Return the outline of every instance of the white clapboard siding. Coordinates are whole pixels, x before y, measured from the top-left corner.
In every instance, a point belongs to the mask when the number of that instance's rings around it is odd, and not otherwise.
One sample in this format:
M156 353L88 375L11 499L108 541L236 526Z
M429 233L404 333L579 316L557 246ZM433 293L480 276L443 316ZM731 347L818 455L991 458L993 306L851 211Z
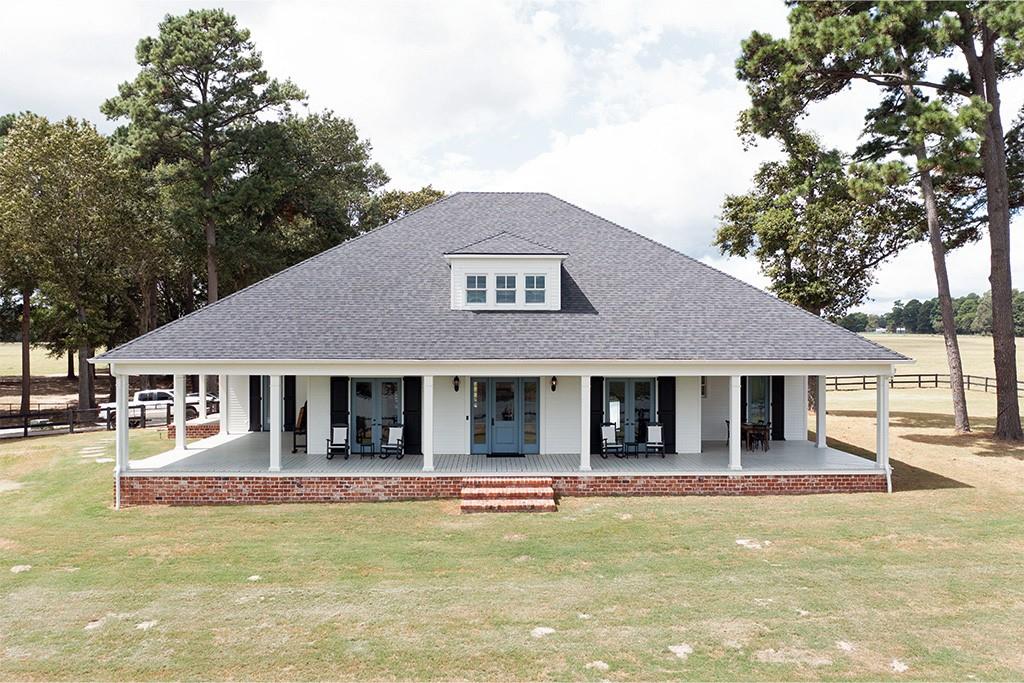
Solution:
M579 453L581 442L580 428L581 424L581 377L557 376L556 390L551 392L551 376L541 376L540 380L541 438L541 453Z
M228 387L228 433L234 435L249 432L249 375L229 375L227 379Z
M784 415L784 439L789 440L806 440L808 428L807 423L808 406L807 401L807 376L785 376L784 395L785 406Z
M701 452L702 428L702 401L700 393L700 376L676 377L676 418L676 453L697 453Z

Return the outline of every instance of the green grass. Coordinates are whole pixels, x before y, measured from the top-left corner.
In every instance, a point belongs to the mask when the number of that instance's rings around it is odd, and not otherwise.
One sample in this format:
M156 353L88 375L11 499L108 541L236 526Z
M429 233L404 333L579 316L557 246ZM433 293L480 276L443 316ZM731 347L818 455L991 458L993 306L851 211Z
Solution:
M52 357L42 348L32 348L30 362L33 376L43 375L66 374L67 366L66 356ZM0 376L21 375L21 343L0 342Z
M943 337L937 334L871 334L862 335L868 338L914 359L916 364L897 366L897 373L932 373L949 374L948 365ZM959 335L958 340L965 374L994 377L993 343L991 336L969 335ZM1024 338L1017 338L1017 352L1018 375L1024 378Z
M0 494L0 679L681 679L1022 679L1024 581L1021 459L998 460L1007 470L992 483L979 463L972 487L936 488L902 480L899 494L741 498L562 499L558 514L460 516L454 502L111 510L111 466L80 457L81 448L100 443L112 449L109 432L0 443L0 480L17 481L23 488ZM154 434L132 433L134 457L167 448ZM834 418L837 431L843 421L872 438L869 418ZM667 649L684 642L694 649L685 661ZM772 542L757 551L735 544L742 538ZM540 640L529 634L539 625L556 629ZM893 658L911 667L905 674L892 673ZM586 666L597 659L609 665L607 672ZM29 572L13 574L9 566L31 564ZM839 640L854 644L852 653L837 648ZM893 450L899 455L902 433L898 427Z

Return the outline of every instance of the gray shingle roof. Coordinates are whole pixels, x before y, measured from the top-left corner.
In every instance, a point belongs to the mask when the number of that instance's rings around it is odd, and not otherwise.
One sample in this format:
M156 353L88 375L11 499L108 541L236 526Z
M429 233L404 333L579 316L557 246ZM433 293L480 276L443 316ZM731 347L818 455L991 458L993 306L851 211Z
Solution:
M845 360L898 361L905 357L795 307L689 257L545 193L458 193L387 225L342 244L102 355L102 360L154 360L283 359L306 360L393 359L607 359L636 360ZM514 240L568 253L561 272L562 311L479 311L450 309L449 269L443 254L489 239Z
M559 255L564 253L552 248L524 238L507 231L503 231L494 235L474 242L449 252L450 254L471 255L481 254L486 255Z

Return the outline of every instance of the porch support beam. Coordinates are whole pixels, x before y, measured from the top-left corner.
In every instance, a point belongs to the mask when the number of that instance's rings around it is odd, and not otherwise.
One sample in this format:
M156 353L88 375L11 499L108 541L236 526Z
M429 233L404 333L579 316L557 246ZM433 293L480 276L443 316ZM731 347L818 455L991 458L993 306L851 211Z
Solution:
M270 439L270 471L275 472L281 471L281 445L283 430L283 410L282 375L269 375L270 391L270 403L269 407L270 429L269 435Z
M173 416L175 428L175 449L179 451L186 451L186 400L187 396L186 377L184 374L175 374L173 377L173 394L174 398L173 407Z
M826 375L817 375L817 381L815 405L816 415L816 444L818 448L825 448L827 445L826 420Z
M219 430L221 434L227 434L228 430L227 420L228 410L228 398L227 375L218 375L218 404Z
M128 398L129 384L127 375L117 375L115 381L116 400L115 413L116 426L115 447L115 509L121 509L121 474L129 470L129 435L130 417L128 413Z
M203 374L198 374L198 390L199 398L198 415L201 421L205 421L207 417L207 404L206 400L207 386L207 375Z
M888 469L889 462L888 455L889 415L889 388L888 377L880 375L877 378L876 401L876 463L879 468Z
M580 431L580 471L591 471L590 417L591 405L590 407L591 393L591 376L585 375L581 377L581 387L580 410L581 414Z
M434 393L434 376L422 376L422 398L421 403L422 417L421 440L423 455L423 471L434 471L434 461L433 432L434 424L433 415Z
M742 469L741 460L741 380L739 375L730 376L729 385L730 392L729 413L730 417L729 426L729 469L738 470Z

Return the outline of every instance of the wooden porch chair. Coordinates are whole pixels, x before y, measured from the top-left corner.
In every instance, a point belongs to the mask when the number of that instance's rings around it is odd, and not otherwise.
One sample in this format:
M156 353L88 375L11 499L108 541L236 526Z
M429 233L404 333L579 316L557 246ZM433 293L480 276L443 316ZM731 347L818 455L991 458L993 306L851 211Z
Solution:
M387 442L381 444L381 459L388 458L391 454L395 454L397 460L403 459L404 453L403 425L393 425L388 428L388 438Z
M647 425L647 435L645 457L653 453L658 455L660 452L661 457L665 458L665 446L663 440L663 426L659 423L651 423Z
M624 456L624 444L617 442L615 431L615 423L603 423L601 427L602 445L601 455L605 460L610 453L620 457Z
M348 434L349 428L346 426L336 426L331 428L331 437L327 439L327 452L326 459L331 459L337 454L343 454L345 459L349 459L349 447Z

